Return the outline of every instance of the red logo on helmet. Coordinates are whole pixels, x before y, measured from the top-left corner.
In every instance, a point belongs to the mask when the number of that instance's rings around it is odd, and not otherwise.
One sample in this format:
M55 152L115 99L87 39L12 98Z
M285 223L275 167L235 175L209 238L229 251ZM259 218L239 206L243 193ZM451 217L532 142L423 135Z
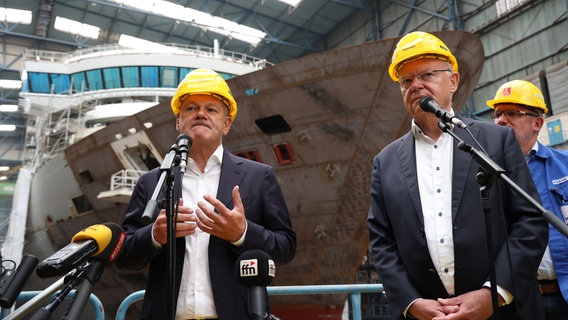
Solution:
M507 87L503 89L502 92L502 96L510 96L511 94L511 93L512 88L511 87Z

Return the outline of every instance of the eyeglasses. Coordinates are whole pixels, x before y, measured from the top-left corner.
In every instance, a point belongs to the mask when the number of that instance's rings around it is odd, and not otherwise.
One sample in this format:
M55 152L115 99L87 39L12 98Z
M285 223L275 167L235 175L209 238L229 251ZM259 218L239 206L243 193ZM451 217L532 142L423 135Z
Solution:
M495 110L491 115L492 119L496 119L500 118L503 114L508 118L513 118L520 117L524 115L526 115L534 117L538 117L541 116L537 113L534 113L521 110Z
M437 70L433 70L416 75L412 75L404 77L401 77L399 80L400 86L405 89L409 89L412 84L414 80L414 78L416 78L421 81L426 83L431 82L435 79L437 73L440 72L453 72L449 69L441 69Z

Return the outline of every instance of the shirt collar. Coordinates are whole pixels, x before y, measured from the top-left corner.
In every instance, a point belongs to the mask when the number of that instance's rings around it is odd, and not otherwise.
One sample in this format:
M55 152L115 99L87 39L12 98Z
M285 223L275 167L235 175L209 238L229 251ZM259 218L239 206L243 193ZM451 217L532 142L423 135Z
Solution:
M219 145L219 146L214 152L210 158L211 160L215 160L218 164L222 164L223 155L224 151L224 148L222 144Z

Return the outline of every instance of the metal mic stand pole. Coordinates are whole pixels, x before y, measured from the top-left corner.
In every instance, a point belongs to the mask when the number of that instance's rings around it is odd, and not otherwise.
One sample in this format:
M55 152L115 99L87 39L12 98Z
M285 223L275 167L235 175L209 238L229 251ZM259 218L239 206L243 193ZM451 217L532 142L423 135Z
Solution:
M80 316L89 298L92 291L92 288L95 282L98 281L104 270L104 265L102 261L94 260L88 264L85 268L85 274L79 287L76 291L75 296L71 304L68 308L67 314L60 319L68 319L72 320L76 319L80 319Z
M84 266L82 267L75 272L75 273L71 275L69 279L66 278L67 283L59 293L53 298L52 302L45 307L38 310L36 312L31 318L31 320L45 320L50 318L53 312L60 304L65 298L70 291L79 283L83 280L86 274Z
M176 303L173 301L175 294L175 223L172 218L174 211L173 186L172 167L179 165L180 159L178 152L178 147L175 143L166 155L160 168L160 177L152 196L148 202L141 220L146 225L151 222L158 203L157 199L164 184L166 185L166 203L165 205L167 221L167 236L168 240L167 247L168 264L167 303L168 305L166 319L170 320L174 319Z

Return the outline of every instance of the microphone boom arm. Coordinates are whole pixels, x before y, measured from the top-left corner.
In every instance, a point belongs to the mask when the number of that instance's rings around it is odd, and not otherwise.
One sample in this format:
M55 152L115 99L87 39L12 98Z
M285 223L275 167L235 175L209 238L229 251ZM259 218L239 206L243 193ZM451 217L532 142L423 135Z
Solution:
M161 173L157 184L155 188L151 198L148 202L145 209L143 214L141 220L144 225L148 225L152 220L154 212L158 205L158 197L161 190L163 186L171 172L171 168L176 165L177 165L179 161L179 157L177 153L177 145L174 144L166 155L162 164L160 168Z
M445 132L449 134L458 142L458 148L463 151L468 152L472 157L480 166L477 178L478 182L481 186L480 191L483 204L483 208L485 220L485 226L490 269L490 283L496 283L495 262L493 259L493 251L491 245L492 238L491 233L491 225L489 219L490 210L489 205L489 189L493 181L500 178L518 194L540 212L542 216L560 232L564 235L568 237L568 226L562 221L536 201L505 174L506 171L496 163L483 152L468 144L458 137L451 129L450 125L441 119L437 125ZM492 307L494 311L495 319L499 320L497 290L495 285L491 285L490 289L491 293ZM481 147L477 140L472 136L475 142Z

